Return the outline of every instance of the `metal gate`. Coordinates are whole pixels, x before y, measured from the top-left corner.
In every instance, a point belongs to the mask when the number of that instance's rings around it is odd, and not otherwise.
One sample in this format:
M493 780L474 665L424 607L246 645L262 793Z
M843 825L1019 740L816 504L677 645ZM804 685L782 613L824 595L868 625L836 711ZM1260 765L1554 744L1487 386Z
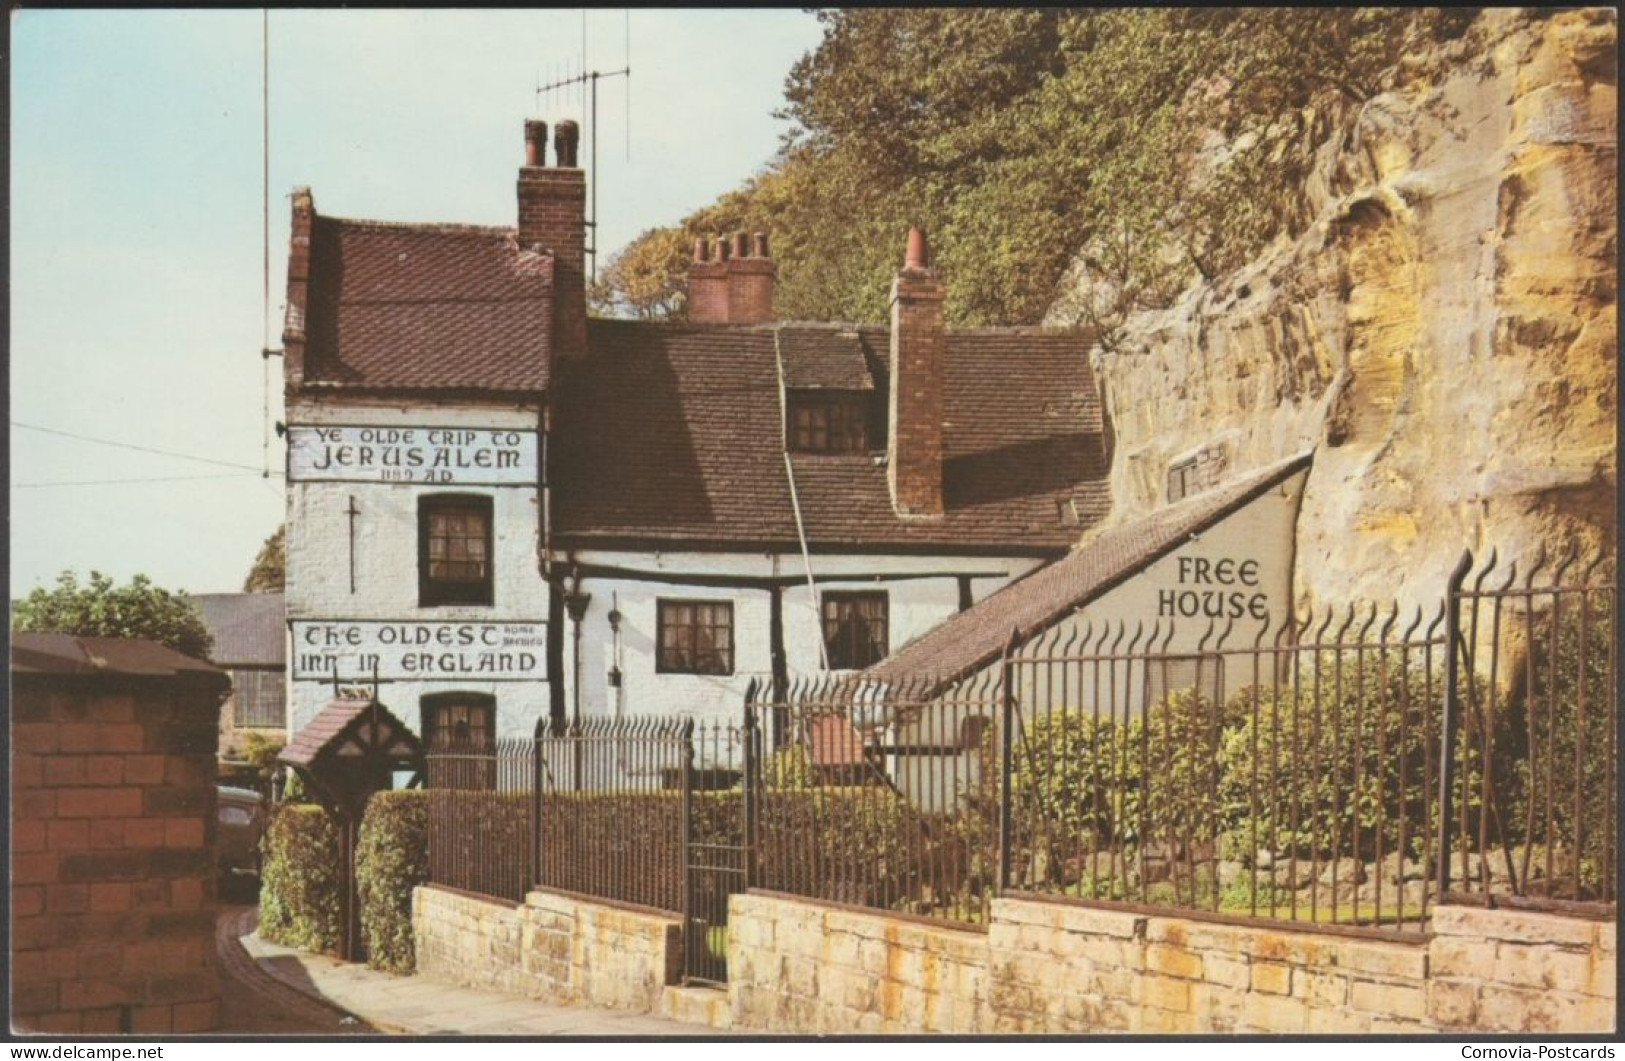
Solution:
M683 883L683 982L719 986L727 984L728 910L731 895L745 891L752 882L761 733L757 725L755 706L748 695L742 725L726 723L697 726L688 721L682 794L684 868Z

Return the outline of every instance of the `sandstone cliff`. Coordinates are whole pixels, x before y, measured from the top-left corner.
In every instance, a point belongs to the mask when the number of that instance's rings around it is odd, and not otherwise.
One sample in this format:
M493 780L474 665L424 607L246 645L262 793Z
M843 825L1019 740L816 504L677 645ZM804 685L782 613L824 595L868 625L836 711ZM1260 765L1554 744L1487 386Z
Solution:
M1242 270L1187 290L1171 308L1132 317L1116 353L1097 353L1096 367L1112 424L1114 523L1163 503L1170 465L1198 456L1198 474L1229 474L1311 448L1317 452L1297 531L1297 593L1300 605L1357 598L1433 602L1463 546L1529 557L1538 543L1596 545L1615 536L1616 310L1616 20L1610 9L1549 13L1500 10L1483 13L1467 36L1432 55L1412 57L1408 84L1350 110L1307 116L1317 146L1304 192L1315 220L1298 238L1283 238ZM1064 301L1051 314L1051 323L1068 323Z

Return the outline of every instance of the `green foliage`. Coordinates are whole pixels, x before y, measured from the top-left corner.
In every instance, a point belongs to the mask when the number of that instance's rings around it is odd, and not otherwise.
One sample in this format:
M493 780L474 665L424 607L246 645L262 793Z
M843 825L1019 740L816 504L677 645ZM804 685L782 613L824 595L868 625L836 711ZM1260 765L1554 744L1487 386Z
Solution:
M262 782L269 781L277 768L277 757L285 746L285 742L279 737L258 731L249 730L243 738L242 752L244 760L254 767L258 779Z
M286 524L283 524L263 543L245 580L243 591L247 593L280 593L284 591L285 575Z
M825 36L787 76L783 116L795 125L768 169L674 227L648 232L622 256L638 265L600 297L600 304L674 306L681 297L689 239L739 230L772 230L780 273L778 308L785 319L880 320L909 224L926 226L946 279L951 324L1013 324L1038 322L1068 286L1078 290L1065 315L1101 329L1108 341L1130 311L1164 304L1189 281L1217 276L1307 220L1301 187L1312 148L1332 130L1328 119L1397 82L1402 58L1462 33L1474 12L1394 9L949 9L916 7L837 9L818 12Z
M360 827L357 843L356 869L362 927L370 968L408 975L416 969L411 915L413 889L428 878L427 801L423 790L380 791L370 799Z
M667 228L647 230L608 261L588 294L594 312L607 316L626 316L638 319L661 319L681 316L686 307L686 290L683 281L692 252L691 243L681 230Z
M274 809L262 841L263 862L260 897L259 934L269 941L318 953L336 954L342 939L341 871L337 830L330 818L319 807L283 804Z
M182 593L173 593L156 586L144 575L137 574L126 586L117 586L112 578L92 570L88 585L81 585L73 571L62 571L53 590L37 587L12 610L13 631L54 632L85 636L150 639L198 659L207 658L213 641L195 605Z
M1614 849L1602 810L1612 803L1612 766L1617 744L1615 691L1609 680L1614 627L1609 601L1600 604L1594 595L1583 614L1576 597L1567 599L1559 616L1547 611L1518 632L1533 636L1514 664L1503 724L1496 733L1494 785L1502 794L1503 827L1510 843L1521 845L1515 865L1521 882L1545 874L1545 848L1572 850L1575 834L1580 833L1582 892L1596 888ZM1539 885L1573 899L1572 877L1564 872L1573 866L1572 857L1553 860L1555 881Z
M1257 689L1256 723L1251 689L1236 698L1246 704L1247 718L1223 743L1223 779L1217 790L1231 838L1231 854L1248 857L1256 849L1303 857L1351 854L1357 847L1364 858L1374 857L1379 829L1385 851L1394 852L1403 834L1411 857L1419 853L1427 827L1426 814L1431 794L1425 785L1428 725L1436 730L1443 684L1415 668L1402 667L1398 653L1371 652L1362 660L1349 659L1338 669L1328 662L1312 677L1308 665L1297 684Z

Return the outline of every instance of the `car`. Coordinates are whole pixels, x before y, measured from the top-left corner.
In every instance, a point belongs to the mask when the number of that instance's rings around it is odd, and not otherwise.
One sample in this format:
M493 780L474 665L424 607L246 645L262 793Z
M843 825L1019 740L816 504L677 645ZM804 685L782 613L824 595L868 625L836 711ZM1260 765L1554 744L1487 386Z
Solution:
M221 785L218 790L216 865L222 885L238 874L249 874L258 879L261 866L260 842L265 828L266 814L263 797L257 791Z

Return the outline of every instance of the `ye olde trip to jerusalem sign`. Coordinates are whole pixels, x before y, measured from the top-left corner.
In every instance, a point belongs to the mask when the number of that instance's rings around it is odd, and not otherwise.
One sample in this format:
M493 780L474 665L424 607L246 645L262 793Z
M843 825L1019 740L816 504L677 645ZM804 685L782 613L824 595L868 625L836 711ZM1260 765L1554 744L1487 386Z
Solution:
M545 680L546 623L538 622L295 620L292 624L295 680L363 680L371 678L376 670L379 680L436 681L467 680L490 681Z
M448 484L500 486L535 486L538 481L538 437L535 431L481 428L371 427L294 425L288 428L290 482L359 482Z

